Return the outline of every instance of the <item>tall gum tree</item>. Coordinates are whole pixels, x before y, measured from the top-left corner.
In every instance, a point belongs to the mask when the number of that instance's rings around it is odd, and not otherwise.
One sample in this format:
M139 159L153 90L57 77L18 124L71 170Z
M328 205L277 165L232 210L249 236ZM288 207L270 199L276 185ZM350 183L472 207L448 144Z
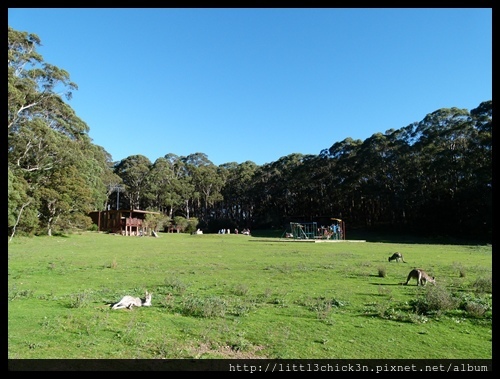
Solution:
M100 190L102 186L101 179L106 169L102 157L104 150L93 149L92 142L88 135L89 127L65 101L71 100L73 91L79 88L71 80L68 72L44 61L42 56L35 50L41 45L40 38L35 34L15 30L9 26L8 31L8 159L9 181L12 175L9 197L13 202L9 207L9 231L12 237L16 231L21 229L26 233L40 232L44 230L50 235L54 226L61 230L72 228L77 224L81 225L87 211L93 208L100 208L103 200ZM68 185L70 179L78 184L78 198L73 196L75 188L73 184ZM68 172L72 175L62 180ZM53 200L58 198L56 207Z

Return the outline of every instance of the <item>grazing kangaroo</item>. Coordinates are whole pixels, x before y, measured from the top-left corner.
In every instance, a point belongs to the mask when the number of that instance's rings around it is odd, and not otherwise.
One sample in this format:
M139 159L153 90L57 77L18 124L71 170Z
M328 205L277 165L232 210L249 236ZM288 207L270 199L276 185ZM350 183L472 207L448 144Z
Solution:
M420 269L415 269L411 270L404 285L407 285L409 281L413 278L417 280L417 286L420 285L425 286L426 282L430 282L435 285L436 283L435 281L435 277L432 277L427 274L424 270Z
M112 307L112 309L121 309L125 308L130 309L135 306L137 307L146 306L151 306L152 294L146 291L144 300L138 297L126 296L125 296L117 303L115 303Z
M394 260L396 260L398 262L403 261L401 262L407 263L404 260L403 255L401 253L397 252L395 252L392 256L388 258L389 263L390 262Z

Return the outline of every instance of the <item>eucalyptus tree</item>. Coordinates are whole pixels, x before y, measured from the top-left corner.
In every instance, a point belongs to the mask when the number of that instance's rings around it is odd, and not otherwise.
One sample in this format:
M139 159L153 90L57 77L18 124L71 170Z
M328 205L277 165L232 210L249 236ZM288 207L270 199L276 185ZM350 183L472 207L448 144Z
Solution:
M330 184L330 197L336 199L340 199L340 207L344 213L344 218L348 218L351 225L358 225L365 221L362 210L362 202L361 185L364 173L359 171L359 159L358 155L359 149L363 142L358 139L355 140L350 137L335 143L328 149L328 153L322 152L334 161L330 165L332 180Z
M415 175L415 168L418 167L418 157L413 150L411 145L412 141L405 127L397 130L388 130L385 134L388 144L386 159L388 170L387 183L390 196L390 221L393 226L398 226L405 229L411 222L411 217L409 217L417 204L411 190L412 186L418 179Z
M254 198L252 190L254 182L255 173L258 167L253 161L246 161L240 164L234 162L226 163L220 166L224 173L225 181L221 192L224 199L222 209L217 213L222 216L233 220L242 227L250 227L255 205Z
M37 198L29 195L29 183L24 179L22 175L15 175L9 166L8 171L8 226L10 230L10 238L12 239L14 236L18 227L26 233L31 234L36 231L38 223L38 207L36 206Z
M273 162L263 165L256 171L255 178L255 190L260 194L256 199L256 209L255 216L257 224L267 227L282 227L285 220L291 216L298 216L296 207L299 201L298 193L302 184L298 183L293 177L296 168L302 165L304 154L292 153Z
M195 188L195 212L199 214L202 221L207 221L210 213L216 202L221 201L223 198L221 192L224 183L224 179L222 170L212 163L204 153L195 153L183 158L190 175L193 179L193 184Z
M237 199L239 195L237 192L237 183L239 183L239 179L236 174L238 163L236 162L229 162L219 165L219 169L224 182L224 184L221 190L222 200L217 202L211 213L212 218L227 220L228 219L236 220L238 212Z
M65 230L69 228L81 229L85 229L89 227L91 221L88 217L84 217L90 210L88 201L91 197L91 188L85 184L85 180L79 173L76 165L69 165L64 168L53 172L46 184L39 189L40 201L42 205L39 217L41 222L46 227L47 233L50 236L55 228L58 230ZM61 218L64 216L69 216L64 219Z
M40 228L50 234L56 220L59 227L72 227L76 225L82 225L83 217L76 216L100 205L103 198L98 192L101 187L100 176L102 167L88 135L89 128L86 123L77 116L72 108L64 100L72 99L72 92L78 88L71 80L68 72L46 62L36 50L41 43L37 35L30 33L17 31L9 26L8 31L8 161L9 171L16 179L11 181L13 191L23 191L11 196L17 199L9 209L9 220L16 220L9 228L12 233L21 226L24 232L34 232ZM69 181L70 179L78 184L78 191ZM74 193L80 194L82 198L75 198ZM93 192L92 187L98 190Z
M402 206L401 202L403 197L404 189L404 180L400 175L399 164L400 150L404 147L395 139L393 139L394 131L389 129L385 134L377 133L366 139L360 147L358 154L358 170L363 173L363 177L361 178L360 189L362 196L362 210L366 225L373 225L379 223L388 224L392 224L396 223L397 208ZM401 221L399 217L397 222Z
M187 185L191 178L185 176L188 171L181 169L184 164L180 159L174 159L174 154L168 154L169 159L162 157L158 158L153 165L149 173L147 183L148 189L153 201L152 204L154 208L160 210L172 219L175 209L185 209L186 198L188 200L192 191L192 186ZM186 214L189 215L189 210Z
M331 174L328 170L329 166L329 158L319 155L305 155L302 159L302 163L294 168L291 173L289 183L290 187L295 188L296 196L296 200L294 204L294 213L298 215L303 215L307 219L312 220L320 216L328 215L332 205L330 195L327 189L327 184L329 183Z
M155 161L150 170L147 177L148 197L154 209L161 210L164 214L170 202L172 192L170 188L174 175L168 161L164 157L160 157Z
M271 189L269 184L273 175L272 170L271 163L266 163L260 166L256 169L253 182L251 188L254 205L254 214L252 227L268 227L272 225L272 220L271 213L268 211L274 206L273 199L273 192Z
M113 172L113 167L114 163L110 154L101 146L93 144L88 144L85 149L83 158L81 163L85 165L85 169L81 171L87 173L85 176L87 183L91 188L92 196L95 200L93 203L94 207L93 210L105 210L107 209L110 196L113 187L121 185L121 178Z
M142 155L132 155L122 160L115 166L114 171L122 180L125 187L124 195L129 201L130 209L145 209L146 207L141 208L141 204L147 205L147 193L148 189L147 185L147 178L152 167L151 161L146 157Z
M414 145L419 157L421 199L421 219L417 221L430 229L436 228L442 230L448 225L450 229L445 232L452 232L461 216L457 201L457 194L466 184L467 179L464 175L464 170L468 166L467 157L467 151L470 143L468 130L471 123L469 113L466 109L448 108L443 108L426 115L424 119L417 124L414 133L418 139Z
M172 179L170 192L166 194L168 214L171 220L177 212L182 212L185 218L190 219L190 205L195 197L195 189L193 183L193 179L190 175L187 165L184 161L185 157L181 157L172 153L165 154L165 159L172 171L173 176Z
M393 152L391 171L392 184L397 186L390 190L394 195L391 210L396 213L395 219L412 226L414 231L418 231L464 235L469 232L480 229L482 225L489 223L491 204L491 101L483 103L476 109L469 113L466 109L448 108L440 109L429 114L420 122L415 122L405 127L387 134L389 152Z
M239 221L240 225L250 227L251 224L254 217L255 203L255 195L253 188L256 173L259 167L254 161L246 161L238 165L237 174L239 178L238 189L237 188L239 206L238 204L239 216Z
M474 172L480 187L491 191L492 185L492 172L493 174L492 158L492 100L483 102L476 108L471 110L470 112L473 124L473 132L471 136L470 151L469 159L475 168Z
M445 132L449 142L444 154L449 165L448 188L453 209L452 215L455 229L464 234L475 234L484 232L485 225L491 225L492 213L492 136L491 132L492 122L492 101L480 103L479 107L469 112L455 112L451 117L450 126Z
M304 163L311 174L310 180L314 183L314 187L316 192L316 206L312 200L311 207L316 207L317 213L326 216L339 218L343 218L343 210L342 187L339 183L339 176L338 159L330 157L328 149L323 149L319 155Z
M73 137L83 132L88 132L88 128L85 123L77 121L71 108L63 102L61 95L69 101L72 97L72 91L78 89L77 85L71 81L68 72L43 61L43 57L36 51L37 46L41 46L41 40L36 34L17 31L8 26L8 129L10 133L20 133L28 124L28 130L35 118L42 118L51 123L52 129ZM61 93L56 93L57 88L65 91ZM69 120L67 116L73 116Z
M478 107L470 111L474 126L474 133L472 137L468 159L472 167L473 174L472 174L469 199L466 207L469 211L471 222L470 231L480 233L488 236L492 236L493 210L492 198L493 174L492 143L492 101L490 100L481 103Z

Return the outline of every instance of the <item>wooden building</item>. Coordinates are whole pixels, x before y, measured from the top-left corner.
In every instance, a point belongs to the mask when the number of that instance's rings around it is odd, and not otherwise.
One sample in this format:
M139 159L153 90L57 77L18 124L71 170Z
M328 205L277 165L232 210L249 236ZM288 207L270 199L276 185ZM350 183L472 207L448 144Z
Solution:
M98 226L98 231L101 231L129 236L139 236L148 235L153 231L147 229L144 223L145 217L148 214L154 214L158 215L161 213L134 209L132 210L118 210L94 211L89 213L93 223Z

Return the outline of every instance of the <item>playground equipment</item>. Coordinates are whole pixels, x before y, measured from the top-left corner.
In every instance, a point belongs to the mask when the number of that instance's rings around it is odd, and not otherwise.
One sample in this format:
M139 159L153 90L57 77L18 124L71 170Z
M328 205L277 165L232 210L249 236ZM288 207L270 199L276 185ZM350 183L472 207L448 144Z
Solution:
M285 235L287 238L300 239L308 239L317 237L317 222L306 223L302 223L290 222L290 233L285 231Z
M317 222L290 222L290 224L283 234L282 237L304 240L309 239L320 239L341 240L345 239L345 223L341 219L335 218L331 218L332 222L331 225L318 227Z

